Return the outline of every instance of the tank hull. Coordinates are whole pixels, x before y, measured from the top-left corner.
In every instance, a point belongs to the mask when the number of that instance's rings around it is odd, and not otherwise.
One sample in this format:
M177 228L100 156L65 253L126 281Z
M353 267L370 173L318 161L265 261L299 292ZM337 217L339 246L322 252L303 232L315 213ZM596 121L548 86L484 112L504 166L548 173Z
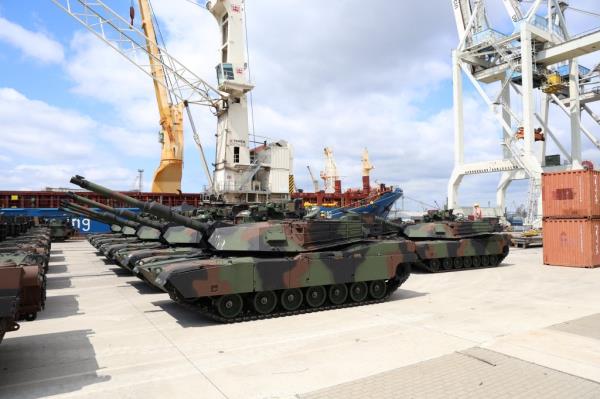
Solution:
M155 281L156 285L169 293L174 300L199 311L216 320L224 322L241 321L282 315L378 302L384 300L409 277L412 264L418 260L413 242L406 240L374 240L351 245L340 250L301 253L291 257L250 257L212 258L165 266ZM238 314L229 314L223 302L232 299L236 301L241 300L245 305ZM264 294L278 302L269 312L265 312L257 298L264 301ZM324 292L328 293L322 303L311 302L313 295ZM289 298L301 297L299 305L289 303Z
M485 236L452 240L437 240L415 241L416 251L419 258L417 266L429 272L434 273L444 271L463 270L484 267L489 267L498 266L508 254L510 245L510 235L498 233Z

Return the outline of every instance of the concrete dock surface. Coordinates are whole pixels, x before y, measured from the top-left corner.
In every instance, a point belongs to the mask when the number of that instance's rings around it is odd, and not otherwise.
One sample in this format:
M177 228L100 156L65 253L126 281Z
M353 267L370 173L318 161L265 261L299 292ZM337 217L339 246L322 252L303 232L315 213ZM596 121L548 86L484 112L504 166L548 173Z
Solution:
M600 269L582 269L542 266L542 248L514 249L500 267L435 274L415 273L386 303L222 326L176 305L168 297L111 264L105 262L85 240L53 244L49 274L47 307L34 322L23 322L19 331L7 334L0 348L0 398L14 399L27 398L353 398L457 397L600 398Z

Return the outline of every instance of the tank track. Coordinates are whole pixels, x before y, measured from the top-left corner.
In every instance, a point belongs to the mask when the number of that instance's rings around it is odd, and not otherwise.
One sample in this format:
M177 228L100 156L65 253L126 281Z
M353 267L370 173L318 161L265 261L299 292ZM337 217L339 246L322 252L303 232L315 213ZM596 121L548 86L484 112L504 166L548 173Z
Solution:
M509 253L503 253L499 254L485 255L490 257L495 256L497 261L484 264L482 260L483 255L470 257L459 257L437 258L439 265L431 262L435 259L420 260L416 263L420 268L428 272L433 273L451 272L454 271L479 269L486 268L496 267L500 265ZM465 267L464 263L466 258L471 258L471 265ZM479 258L479 263L477 266L473 262L473 258ZM444 267L444 261L448 261L449 267Z
M292 311L287 311L279 309L269 314L257 314L252 309L248 309L240 316L233 318L226 318L219 315L213 306L205 304L200 305L194 302L189 302L178 297L176 293L172 290L168 290L170 297L175 301L184 307L203 316L223 324L227 324L251 321L276 318L323 311L361 306L370 305L385 302L406 280L408 276L403 280L396 277L386 281L386 295L380 299L371 299L358 302L352 302L348 296L345 302L339 305L334 305L326 302L322 306L314 308L305 305L304 303L299 309Z

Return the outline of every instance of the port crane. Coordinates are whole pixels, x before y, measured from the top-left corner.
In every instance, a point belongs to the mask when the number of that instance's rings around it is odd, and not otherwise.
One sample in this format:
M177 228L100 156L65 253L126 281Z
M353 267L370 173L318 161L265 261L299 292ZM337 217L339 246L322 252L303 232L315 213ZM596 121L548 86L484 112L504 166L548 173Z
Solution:
M336 163L333 154L333 150L329 147L324 148L325 164L325 170L321 171L320 176L324 183L324 187L325 193L335 193L335 183L340 179Z
M599 142L581 122L581 112L587 112L600 124L600 118L595 118L586 103L600 100L600 89L597 71L580 66L577 57L597 51L600 47L600 28L574 37L568 28L565 12L569 7L569 2L562 0L535 1L527 3L516 0L501 0L512 23L513 32L503 33L489 21L487 3L482 0L451 0L459 41L452 57L454 116L454 167L448 186L448 204L450 208L458 208L458 189L465 176L499 172L501 176L497 189L496 198L498 211L502 212L505 206L506 191L512 180L529 179L529 187L526 224L539 225L542 217L541 200L541 175L543 171L578 169L582 168L582 153L581 136L584 135L599 149ZM469 163L465 162L465 149L464 116L463 77L473 86L497 119L502 129L502 136L499 142L502 149L502 158ZM549 105L556 105L570 120L570 143L561 142L549 122ZM564 164L550 164L546 159L547 143L552 143L564 158Z
M209 185L209 192L217 195L226 203L278 201L289 198L292 166L293 161L291 146L283 140L272 142L264 141L252 149L249 134L247 95L254 87L250 82L246 57L245 18L245 0L210 0L206 6L218 23L221 32L220 61L216 68L218 85L214 87L185 66L158 44L152 21L152 14L149 0L139 0L139 6L142 16L142 30L134 25L134 9L130 11L131 20L126 20L101 0L50 0L104 42L153 79L164 135L161 163L155 177L171 183L170 187L180 187L183 141L182 115L185 110L202 156L203 165ZM217 119L215 167L211 173L189 109L189 104L197 104L209 107Z
M362 188L364 192L369 192L371 188L370 185L370 174L374 167L370 161L369 154L367 148L364 148L363 151L361 160L362 168L362 183L363 187Z
M316 193L320 191L319 182L315 177L310 166L308 164L307 166L308 172L312 183L314 192Z

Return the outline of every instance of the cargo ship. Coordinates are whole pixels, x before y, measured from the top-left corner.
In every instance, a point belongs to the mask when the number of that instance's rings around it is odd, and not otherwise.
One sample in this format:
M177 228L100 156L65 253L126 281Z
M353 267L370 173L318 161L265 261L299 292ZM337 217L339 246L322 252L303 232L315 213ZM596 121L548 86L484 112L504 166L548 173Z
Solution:
M370 181L370 172L374 168L370 161L367 149L363 149L362 160L362 188L348 189L342 192L342 184L331 148L324 148L325 170L319 173L324 185L322 190L318 181L315 177L310 166L306 166L314 187L314 192L306 192L299 190L292 194L292 199L302 199L304 204L305 208L318 207L329 218L336 218L349 211L360 213L372 213L381 217L386 217L394 204L403 194L401 189L382 184L372 187Z

